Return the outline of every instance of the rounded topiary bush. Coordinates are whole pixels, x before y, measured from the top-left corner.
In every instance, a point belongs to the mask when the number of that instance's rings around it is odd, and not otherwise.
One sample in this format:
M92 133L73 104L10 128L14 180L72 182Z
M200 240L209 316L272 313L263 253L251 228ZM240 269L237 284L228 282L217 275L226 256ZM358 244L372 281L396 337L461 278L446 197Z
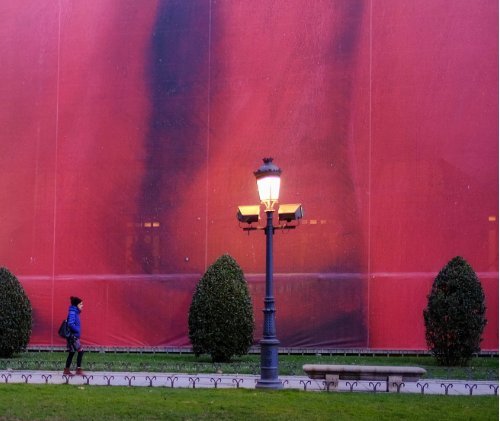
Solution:
M210 266L197 285L189 311L189 335L195 355L210 354L213 362L225 362L230 360L233 356L246 354L252 344L254 326L253 309L246 281L242 270L232 257L225 254Z
M15 353L25 350L30 338L32 326L32 309L31 304L22 286L16 277L7 269L2 267L0 270L0 357L6 358L10 357Z
M441 270L435 279L430 293L428 297L428 304L423 314L425 323L427 344L430 350L440 365L452 366L457 365L465 365L475 353L479 352L482 332L486 323L485 314L484 293L480 282L471 266L461 257L455 257Z

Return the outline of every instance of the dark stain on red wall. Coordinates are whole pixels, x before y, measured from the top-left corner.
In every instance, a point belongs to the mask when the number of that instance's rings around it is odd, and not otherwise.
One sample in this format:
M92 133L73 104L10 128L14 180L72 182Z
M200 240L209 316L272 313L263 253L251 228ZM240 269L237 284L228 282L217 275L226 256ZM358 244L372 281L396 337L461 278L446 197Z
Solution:
M138 205L135 258L144 273L178 271L178 262L174 263L169 258L169 247L160 247L158 243L175 244L175 234L169 230L170 219L174 217L172 211L178 208L187 184L191 182L194 172L199 170L206 162L206 140L205 135L206 102L209 44L208 19L209 2L160 1L151 35L150 48L146 54L147 84L151 109L145 141L145 162Z

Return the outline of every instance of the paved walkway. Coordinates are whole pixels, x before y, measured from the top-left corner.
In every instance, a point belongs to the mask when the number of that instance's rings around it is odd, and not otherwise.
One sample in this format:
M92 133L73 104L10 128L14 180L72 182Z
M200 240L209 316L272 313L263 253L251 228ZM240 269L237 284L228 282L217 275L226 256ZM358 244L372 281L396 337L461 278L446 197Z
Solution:
M65 376L59 371L11 370L0 370L0 383L57 384L111 386L145 387L190 388L244 388L253 389L259 377L254 375L222 374L204 374L129 372L88 372L83 376ZM456 395L498 395L499 381L474 381L425 379L414 383L412 382L403 383L397 393L410 393ZM296 389L310 391L324 391L328 389L327 384L322 380L312 380L305 376L279 376L285 389ZM386 392L386 381L340 381L337 390L344 392Z

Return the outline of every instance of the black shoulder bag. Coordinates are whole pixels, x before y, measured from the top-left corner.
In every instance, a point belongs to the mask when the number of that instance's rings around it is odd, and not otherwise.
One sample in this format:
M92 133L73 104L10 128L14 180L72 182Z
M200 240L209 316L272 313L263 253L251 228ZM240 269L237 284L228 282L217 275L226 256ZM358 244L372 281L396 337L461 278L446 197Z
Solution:
M67 339L69 339L72 333L70 327L69 327L67 319L66 319L64 320L63 320L58 331L58 335L62 338Z

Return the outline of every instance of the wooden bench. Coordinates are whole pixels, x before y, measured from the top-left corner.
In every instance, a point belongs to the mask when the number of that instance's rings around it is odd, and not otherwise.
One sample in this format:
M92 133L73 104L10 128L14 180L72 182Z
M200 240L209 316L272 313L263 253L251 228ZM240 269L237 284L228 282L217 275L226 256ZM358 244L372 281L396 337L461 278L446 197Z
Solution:
M310 379L324 379L327 383L328 390L332 386L334 390L337 389L339 380L364 380L383 381L387 382L386 392L391 392L398 391L403 382L416 382L427 373L425 369L418 367L392 366L375 366L353 365L337 365L307 364L302 367Z

